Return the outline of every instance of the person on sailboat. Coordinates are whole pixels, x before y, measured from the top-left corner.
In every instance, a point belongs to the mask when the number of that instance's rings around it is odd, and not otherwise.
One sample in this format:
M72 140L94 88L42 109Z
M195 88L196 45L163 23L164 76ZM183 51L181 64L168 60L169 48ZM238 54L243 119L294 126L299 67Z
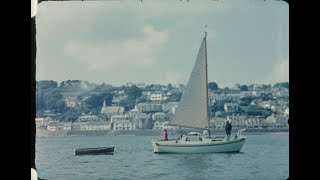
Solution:
M164 134L163 132L164 139L162 140L167 141L168 141L168 134L166 129L164 129Z
M184 134L180 134L180 136L176 139L176 143L180 140L182 139L183 135Z
M225 127L225 129L227 136L227 140L231 139L230 138L232 127L232 126L229 122L228 120Z

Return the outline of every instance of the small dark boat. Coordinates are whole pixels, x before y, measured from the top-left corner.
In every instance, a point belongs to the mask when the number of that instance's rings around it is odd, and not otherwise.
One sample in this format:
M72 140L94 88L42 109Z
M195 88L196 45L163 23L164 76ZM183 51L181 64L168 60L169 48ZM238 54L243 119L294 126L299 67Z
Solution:
M113 154L114 150L114 146L109 146L111 147L105 147L91 148L87 148L75 149L74 154L75 155L87 155L104 154Z

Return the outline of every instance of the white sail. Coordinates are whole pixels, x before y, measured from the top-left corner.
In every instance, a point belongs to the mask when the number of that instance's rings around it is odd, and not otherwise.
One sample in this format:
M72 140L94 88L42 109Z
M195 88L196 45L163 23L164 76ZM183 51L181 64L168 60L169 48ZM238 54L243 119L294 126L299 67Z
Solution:
M183 127L195 128L206 129L208 128L208 117L207 90L207 86L206 49L206 37L204 37L200 48L197 57L194 67L187 85L185 90L181 98L179 105L175 114L173 118L169 124L172 125Z

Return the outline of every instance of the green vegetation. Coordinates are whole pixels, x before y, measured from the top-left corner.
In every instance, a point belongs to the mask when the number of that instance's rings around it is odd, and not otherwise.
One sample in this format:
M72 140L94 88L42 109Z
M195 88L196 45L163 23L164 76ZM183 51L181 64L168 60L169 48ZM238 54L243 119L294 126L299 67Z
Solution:
M62 95L56 88L56 84L52 82L46 83L48 82L42 82L37 84L36 95L36 107L37 111L42 112L46 110L52 110L53 112L60 113L64 113L67 109L66 105L65 104L64 99Z
M45 81L40 81L36 82L36 110L38 116L42 116L48 109L50 113L58 115L57 119L65 121L74 121L83 114L99 115L104 101L105 101L107 106L111 106L114 96L124 96L125 98L120 101L117 105L124 107L126 111L133 109L136 103L144 102L148 102L147 96L142 95L142 90L154 92L158 91L169 92L171 93L163 103L172 102L179 102L183 94L183 85L180 85L182 89L174 88L171 84L165 85L151 84L142 89L134 85L130 86L113 87L104 83L100 85L92 84L85 81L73 80L62 81L59 86L57 82L50 80ZM210 106L210 117L214 116L216 112L222 112L222 117L233 114L235 112L224 112L224 105L226 103L235 102L239 104L239 111L235 113L250 116L260 116L264 118L268 117L272 113L270 109L264 109L259 106L251 105L252 100L267 101L274 100L271 94L262 93L259 97L244 97L239 100L222 100L217 102L212 106ZM66 97L74 96L76 103L76 107L66 107ZM207 87L213 90L225 91L218 88L218 85L214 82L210 82ZM241 91L246 91L253 88L255 85L239 85ZM289 86L288 82L274 84L274 87L287 87ZM259 89L269 89L272 85L260 85ZM121 91L125 92L122 94L117 94ZM227 86L225 90L229 89Z
M170 96L168 96L168 98L164 101L167 102L179 102L181 98L183 93L181 92L172 92Z
M46 90L51 89L57 88L58 84L57 82L50 80L46 80L42 81L37 81L36 84L36 89Z
M249 106L254 99L253 97L247 96L248 97L244 97L240 99L240 104L238 105L243 106Z
M272 113L273 112L269 109L265 109L259 106L255 106L252 105L248 106L240 106L239 108L240 114L241 114L249 116L262 116L260 117L265 118L271 115Z
M213 114L214 113L218 111L224 111L224 105L225 103L229 103L233 101L230 100L222 100L217 102L212 106L210 106L210 110Z
M120 102L120 106L123 106L127 111L134 108L134 107L136 103L137 100L138 102L138 99L141 99L142 91L143 90L138 87L134 85L125 89L125 93L128 97L124 100L121 100Z
M213 82L209 82L208 84L208 88L211 90L218 90L219 89L217 83Z
M273 85L273 87L278 88L289 88L289 83L287 82L283 82L281 83L277 83Z
M85 101L85 105L83 105L89 109L89 110L93 110L97 108L101 108L99 109L101 110L104 100L105 101L107 106L110 106L112 104L113 94L112 94L108 92L103 92L105 93L98 94L94 94L89 98Z
M79 110L70 108L71 109L69 109L58 118L61 120L67 122L75 122L79 116L81 116L82 113Z
M248 91L248 86L244 85L241 85L240 88L241 91Z

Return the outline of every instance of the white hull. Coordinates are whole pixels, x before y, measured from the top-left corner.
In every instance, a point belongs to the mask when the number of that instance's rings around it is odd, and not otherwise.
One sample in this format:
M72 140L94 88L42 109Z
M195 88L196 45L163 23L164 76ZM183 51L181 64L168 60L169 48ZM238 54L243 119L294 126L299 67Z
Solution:
M237 139L226 140L216 141L212 141L212 139L204 138L203 141L190 142L184 141L176 142L175 140L169 141L152 141L153 149L154 153L218 153L235 152L239 152L241 149L245 141L245 137L241 137Z

